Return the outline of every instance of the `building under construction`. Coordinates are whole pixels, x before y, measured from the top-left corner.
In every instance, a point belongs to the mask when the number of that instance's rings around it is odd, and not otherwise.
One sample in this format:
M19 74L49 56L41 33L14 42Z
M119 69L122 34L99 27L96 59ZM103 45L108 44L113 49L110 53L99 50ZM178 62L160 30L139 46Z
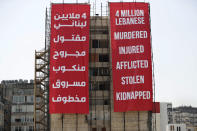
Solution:
M43 50L35 52L35 78L34 93L35 97L34 124L34 130L40 131L44 130L47 131L51 130L52 131L149 131L153 130L152 127L152 111L140 111L118 112L114 112L112 78L112 70L110 48L110 38L109 23L108 10L107 6L103 6L102 4L99 12L96 12L96 7L94 3L94 7L91 9L90 30L90 38L89 61L89 114L49 114L49 68L50 30L50 26L51 18L50 9L46 11L46 30L45 47ZM40 101L36 101L37 98Z

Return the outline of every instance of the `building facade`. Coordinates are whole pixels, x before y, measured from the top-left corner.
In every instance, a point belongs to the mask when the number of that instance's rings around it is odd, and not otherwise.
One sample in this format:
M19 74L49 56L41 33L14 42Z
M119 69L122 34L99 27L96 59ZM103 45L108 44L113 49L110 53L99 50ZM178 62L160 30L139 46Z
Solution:
M4 131L4 106L3 102L0 101L0 131Z
M182 123L186 124L187 127L197 127L197 108L196 108L189 106L183 106L179 107L173 108L173 122L179 124L184 124Z
M10 80L8 81L3 81L1 82L3 91L3 96L5 100L6 98L7 104L6 102L7 108L10 108L10 113L8 112L4 112L7 113L6 116L7 117L8 117L5 124L6 124L7 128L6 130L17 131L33 131L34 112L34 95L33 97L34 92L33 90L34 84L32 80L29 82L26 80ZM10 128L9 126L10 124Z
M168 124L166 127L166 131L188 131L186 129L186 125L184 124Z
M114 112L113 101L113 97L112 92L113 94L112 77L112 70L110 50L110 39L108 22L109 17L105 16L99 17L101 16L92 16L91 19L90 29L90 33L89 66L89 95L90 107L88 115L78 114L50 114L50 127L51 131L130 131L128 130L137 131L151 131L151 125L152 113L148 111L140 111L118 112Z
M160 123L161 121L160 125L161 131L165 131L166 130L166 126L169 124L172 124L172 103L165 102L161 102L160 105L160 114L161 118Z
M156 102L155 104L154 102L152 117L152 128L153 126L152 130L155 131L166 131L167 125L169 124L173 124L172 115L172 103L166 102Z

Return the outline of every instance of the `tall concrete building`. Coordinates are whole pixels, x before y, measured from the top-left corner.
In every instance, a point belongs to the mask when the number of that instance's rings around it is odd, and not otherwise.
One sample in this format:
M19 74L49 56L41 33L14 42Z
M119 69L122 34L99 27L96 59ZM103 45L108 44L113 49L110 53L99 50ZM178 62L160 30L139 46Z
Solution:
M63 131L152 131L152 111L138 111L118 112L114 112L113 94L112 71L112 60L111 55L109 21L108 13L107 10L104 16L96 14L90 17L90 31L89 66L89 114L49 114L49 106L48 108L49 101L45 100L48 96L49 90L48 91L49 85L49 62L50 30L51 22L50 13L46 13L46 38L45 49L40 51L35 51L35 94L34 92L35 98L42 98L40 103L35 102L35 112L40 111L40 115L38 116L35 115L35 123L34 129L40 130Z
M34 112L34 100L33 91L34 87L33 86L34 84L32 80L29 82L26 80L10 80L8 81L2 81L1 83L3 91L3 98L6 99L7 103L6 104L10 109L10 116L8 112L5 117L9 117L11 118L7 118L6 125L5 125L7 129L4 130L19 131L33 131Z
M90 33L89 66L89 92L90 110L89 108L90 113L88 115L80 114L51 114L49 123L51 131L130 131L128 130L137 131L151 131L151 124L152 113L148 111L140 111L118 112L114 112L113 101L113 97L112 92L113 94L112 77L112 70L110 50L110 42L109 27L108 25L109 21L109 17L105 16L92 16L91 19Z

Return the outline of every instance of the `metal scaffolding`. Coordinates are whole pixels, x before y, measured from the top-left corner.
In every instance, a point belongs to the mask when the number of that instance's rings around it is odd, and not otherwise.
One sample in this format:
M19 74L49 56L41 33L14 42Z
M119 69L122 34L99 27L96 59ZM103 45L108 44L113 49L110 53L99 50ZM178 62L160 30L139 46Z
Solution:
M50 14L48 10L46 8L45 33L45 48L40 51L35 51L35 67L34 94L34 131L39 131L43 130L45 131L49 131L50 126L49 115L49 53L50 35Z

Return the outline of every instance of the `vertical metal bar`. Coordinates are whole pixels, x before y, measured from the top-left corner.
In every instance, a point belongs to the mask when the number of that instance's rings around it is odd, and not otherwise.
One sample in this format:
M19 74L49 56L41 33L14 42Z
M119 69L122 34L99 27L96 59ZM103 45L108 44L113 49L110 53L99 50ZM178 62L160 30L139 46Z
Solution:
M50 130L50 122L49 118L50 120L49 107L49 61L50 63L49 58L50 60L49 56L50 57L49 53L50 55L49 51L50 53L50 45L47 49L47 44L48 40L47 42L48 32L48 28L46 27L50 26L48 24L48 12L46 7L46 18L45 33L45 53L46 71L47 72L46 77L48 76L48 79L45 83L46 88L47 102L46 100L47 104L47 115L46 113L47 117L46 115L47 119L45 120L47 120L46 124L48 125L46 129L48 130L46 131Z
M90 76L89 81L90 85L88 86L90 86L89 91L90 91L89 95L90 99L89 103L90 105L90 124L88 124L89 128L90 131L91 131L92 127L92 102L93 104L92 99L92 83L91 79L92 81L92 76L90 75L92 75L90 72L89 78ZM91 22L92 24L91 17L90 15L90 28L89 26L90 30L89 45L90 43L89 48L89 55L90 53L89 57L89 61L90 63L92 59L91 50L91 46L92 48L91 43L92 43L91 36L91 29L92 31L91 27L92 29ZM89 65L89 72L91 68L90 67Z
M124 131L126 130L125 127L126 127L125 122L125 112L123 112L123 120L124 128L123 126Z
M106 10L107 22L107 27L108 35L107 33L108 37L107 35L107 41L109 45L108 45L109 59L109 69L110 73L109 84L110 82L109 88L109 92L108 90L109 94L109 105L110 119L110 128L109 126L110 130L111 131L111 124L112 126L111 121L112 123L111 118L111 113L112 115L111 111L112 107L111 108L112 104L111 106L112 103L111 100L112 94L111 96L112 90L112 88L111 90L113 83L112 85L111 80L112 76L111 78L112 71L111 66L111 55L110 57L111 53L111 48L110 50L111 44L109 38L110 34L108 33L110 33L110 29L109 24L110 26L109 21L110 23L109 18L109 1L108 1L106 6Z
M76 131L78 131L78 114L76 112Z
M64 124L63 118L64 120L64 115L63 113L61 119L62 117L62 131L64 131L63 128L64 130L63 122Z
M151 51L152 66L152 71L153 85L153 98L154 96L153 103L153 109L156 110L155 107L155 92L156 94L155 85L155 80L154 71L154 67L153 52L152 37L151 32L151 28L150 26L150 36ZM148 7L149 11L148 9L149 13L149 21L150 25L151 26L151 22L150 11L150 3ZM154 123L155 127L154 126L155 131L156 131L156 115L155 113L154 119ZM152 123L150 123L151 125L148 125L151 127L152 126Z
M138 131L140 131L140 112L138 110Z
M103 86L104 86L102 90L102 94L103 108L103 128L105 128L105 100L104 96L105 88L104 75L103 73L102 78ZM103 25L102 11L102 1L101 3L101 30L104 30ZM103 53L103 46L102 48L102 55ZM102 63L102 68L103 66L103 61ZM99 41L99 43L100 43L100 42Z
M95 112L95 124L97 130L97 108L96 110L97 104L96 105L97 99L97 95L96 94L97 90L95 88L94 92L95 96L94 95L94 100L95 104L94 102ZM96 0L95 1L94 9L95 7L94 12L95 10L94 19L94 23L95 21L94 26L94 30L97 30L96 29ZM96 68L96 63L95 65L96 62L96 58L95 60L96 56L95 54L94 59L94 68ZM95 47L94 53L96 53L96 49ZM94 83L96 83L96 79L94 79ZM98 76L97 74L96 78ZM98 72L99 74L99 69ZM95 32L96 32L97 31L95 31ZM97 84L98 84L98 83L97 82Z
M36 103L37 105L36 100L36 50L35 52L35 63L34 76L34 131L36 131L36 126L37 128L36 121L37 121L36 114Z

